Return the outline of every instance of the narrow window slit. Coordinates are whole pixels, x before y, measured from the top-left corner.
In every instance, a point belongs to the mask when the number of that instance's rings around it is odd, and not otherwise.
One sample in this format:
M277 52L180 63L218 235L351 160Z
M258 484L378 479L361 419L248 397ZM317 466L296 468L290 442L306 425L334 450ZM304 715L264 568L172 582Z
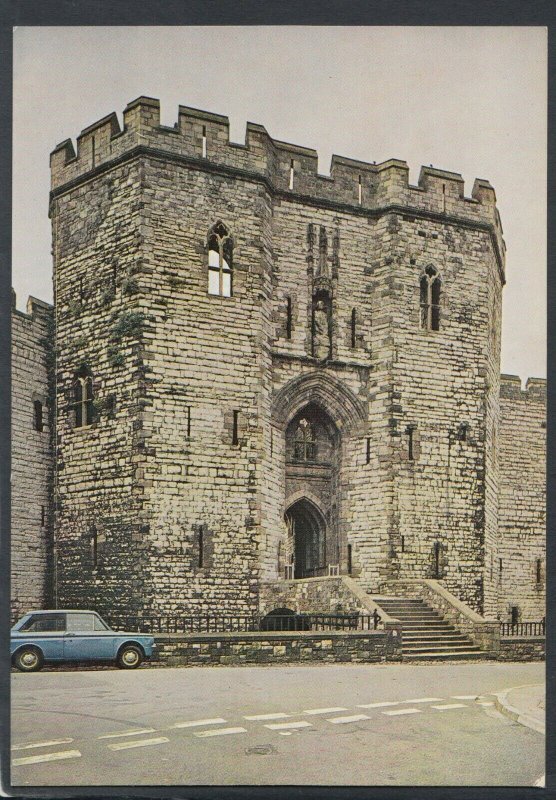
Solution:
M362 203L362 182L361 175L359 175L358 180L358 204L361 205Z
M207 157L207 145L206 130L206 126L202 126L202 157L205 158Z
M187 405L186 409L187 431L187 437L189 438L191 435L191 407Z
M96 569L98 565L98 538L96 526L93 526L91 533L91 550L92 556L93 568Z
M46 520L46 510L44 505L42 505L41 508L41 527L45 528Z
M542 583L542 561L541 559L537 559L536 564L536 583L538 584Z
M289 188L291 190L293 190L294 186L294 161L293 158L290 162Z
M34 422L33 426L36 431L42 432L44 428L43 417L43 405L41 401L35 400L33 404L34 416Z
M202 568L204 564L204 526L200 524L198 531L198 567Z
M356 310L357 309L353 308L351 314L351 348L354 349L356 348Z
M439 579L440 575L440 560L441 546L439 542L435 542L434 547L434 577Z
M286 311L287 315L286 322L286 338L291 340L292 332L292 301L290 296L288 296L286 302Z
M233 419L232 442L233 445L237 445L239 441L238 436L238 423L239 411L234 409L233 414Z
M366 463L368 464L370 463L371 451L371 441L370 437L366 437Z
M406 429L406 433L408 437L408 460L414 460L414 426L408 426Z
M403 534L401 537L401 551L402 553L405 552L405 537Z
M351 575L352 573L352 545L348 543L347 548L347 566L348 574Z
M92 164L93 168L95 166L96 158L96 145L95 138L93 135L91 142L91 150Z

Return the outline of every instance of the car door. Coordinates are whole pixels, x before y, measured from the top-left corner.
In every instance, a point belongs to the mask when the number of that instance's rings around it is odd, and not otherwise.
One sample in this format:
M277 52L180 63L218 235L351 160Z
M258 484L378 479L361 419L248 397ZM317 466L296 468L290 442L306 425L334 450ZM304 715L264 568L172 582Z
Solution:
M18 630L16 635L18 646L25 643L35 644L40 647L46 660L62 660L66 625L66 614L59 612L31 614L24 624Z
M96 615L90 612L69 611L67 615L67 631L64 637L64 660L84 661L113 658L113 634L105 630L95 630L95 623Z

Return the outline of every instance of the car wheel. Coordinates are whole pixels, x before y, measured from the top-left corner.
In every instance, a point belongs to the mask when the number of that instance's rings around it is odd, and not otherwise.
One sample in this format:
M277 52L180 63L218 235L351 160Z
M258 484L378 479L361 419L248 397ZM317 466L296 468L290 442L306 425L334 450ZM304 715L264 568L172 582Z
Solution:
M117 666L123 669L135 669L140 665L143 659L143 654L139 647L135 645L125 645L120 650L117 657Z
M37 648L29 646L23 648L17 652L14 658L14 663L17 669L23 672L29 672L38 671L42 668L44 661L42 654Z

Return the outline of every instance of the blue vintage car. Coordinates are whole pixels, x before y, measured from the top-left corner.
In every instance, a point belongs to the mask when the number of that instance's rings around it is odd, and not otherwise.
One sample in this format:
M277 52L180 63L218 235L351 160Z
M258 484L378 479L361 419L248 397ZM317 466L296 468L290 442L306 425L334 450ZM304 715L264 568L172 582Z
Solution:
M11 630L11 655L12 663L19 671L28 672L40 670L45 662L68 662L107 661L115 662L121 669L133 669L139 666L144 659L151 657L156 646L152 636L133 633L127 633L112 631L96 612L77 610L50 610L29 613L22 617Z

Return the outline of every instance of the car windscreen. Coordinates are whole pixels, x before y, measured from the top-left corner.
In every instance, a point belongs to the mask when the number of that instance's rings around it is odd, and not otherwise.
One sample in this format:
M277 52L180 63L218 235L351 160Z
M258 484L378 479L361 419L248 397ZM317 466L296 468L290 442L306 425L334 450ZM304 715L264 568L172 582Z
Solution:
M111 630L107 624L99 617L96 615L94 615L94 630L99 631Z
M59 613L57 614L32 614L18 630L22 632L56 632L65 631L65 614Z

